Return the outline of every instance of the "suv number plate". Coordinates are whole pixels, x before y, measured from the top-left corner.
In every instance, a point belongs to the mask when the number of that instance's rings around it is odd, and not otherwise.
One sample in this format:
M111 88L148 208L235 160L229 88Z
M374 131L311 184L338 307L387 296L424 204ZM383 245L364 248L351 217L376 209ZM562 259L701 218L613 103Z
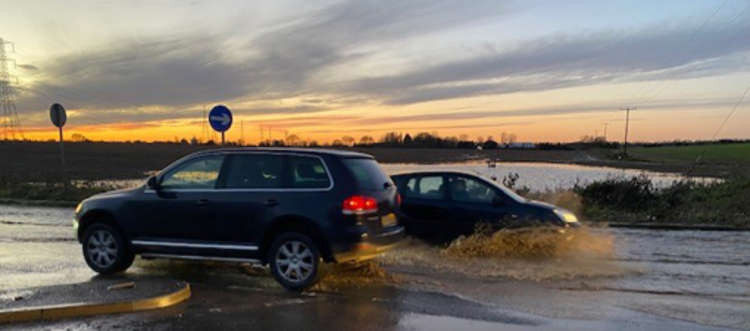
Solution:
M397 219L395 215L396 214L391 213L381 217L381 223L382 227L388 227L393 226L397 224Z

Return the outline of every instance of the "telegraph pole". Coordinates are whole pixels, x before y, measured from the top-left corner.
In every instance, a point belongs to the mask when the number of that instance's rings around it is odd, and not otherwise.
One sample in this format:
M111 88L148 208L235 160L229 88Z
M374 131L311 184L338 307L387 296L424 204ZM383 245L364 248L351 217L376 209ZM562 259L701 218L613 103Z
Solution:
M2 121L3 139L15 139L17 134L23 139L23 133L21 130L15 103L15 90L11 85L11 78L15 79L17 84L18 79L10 75L8 62L13 62L14 66L16 61L6 56L6 45L10 46L11 52L15 53L15 47L14 43L6 41L0 38L0 105Z
M608 123L605 122L603 125L604 127L603 134L604 140L606 143L607 139L607 129Z
M625 127L624 144L624 156L627 156L628 133L629 129L629 114L631 110L635 110L638 108L634 107L626 107L620 109L626 111L626 123Z

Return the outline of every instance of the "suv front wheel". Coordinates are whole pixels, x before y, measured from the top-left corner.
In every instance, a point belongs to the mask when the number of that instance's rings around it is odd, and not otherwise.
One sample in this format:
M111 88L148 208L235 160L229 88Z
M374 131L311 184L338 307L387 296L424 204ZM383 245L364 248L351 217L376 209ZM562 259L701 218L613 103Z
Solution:
M268 259L271 271L275 279L287 289L295 291L301 291L314 285L319 279L320 254L318 249L311 238L301 233L290 232L279 235L272 244L268 253Z
M85 260L89 267L98 273L103 274L110 274L124 271L132 265L134 259L134 255L127 246L120 232L113 227L105 224L98 223L90 226L86 229L83 239L83 253Z

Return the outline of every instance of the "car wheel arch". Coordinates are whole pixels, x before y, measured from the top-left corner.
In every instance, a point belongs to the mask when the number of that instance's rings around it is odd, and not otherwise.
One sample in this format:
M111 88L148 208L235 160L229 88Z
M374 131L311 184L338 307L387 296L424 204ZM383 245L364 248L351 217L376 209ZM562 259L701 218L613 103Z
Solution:
M100 223L109 225L113 227L125 238L127 243L127 234L123 230L116 220L113 214L106 210L99 209L95 209L87 212L82 216L80 217L78 229L77 234L77 238L80 243L84 234L87 228L93 224Z
M334 261L332 252L329 244L319 227L315 222L306 217L295 215L286 215L275 218L265 230L261 242L259 249L262 263L268 263L267 258L267 252L276 237L281 234L287 232L298 232L309 236L318 247L322 257L326 262L330 262Z

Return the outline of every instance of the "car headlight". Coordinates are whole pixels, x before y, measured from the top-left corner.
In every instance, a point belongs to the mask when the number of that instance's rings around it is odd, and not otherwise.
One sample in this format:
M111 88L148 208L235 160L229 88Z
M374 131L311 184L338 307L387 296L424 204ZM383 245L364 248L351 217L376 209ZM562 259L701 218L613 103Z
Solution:
M562 209L554 209L554 212L560 219L561 220L566 223L574 223L578 222L576 215L569 211Z
M83 202L78 203L75 209L75 213L77 214L81 211L83 204Z

